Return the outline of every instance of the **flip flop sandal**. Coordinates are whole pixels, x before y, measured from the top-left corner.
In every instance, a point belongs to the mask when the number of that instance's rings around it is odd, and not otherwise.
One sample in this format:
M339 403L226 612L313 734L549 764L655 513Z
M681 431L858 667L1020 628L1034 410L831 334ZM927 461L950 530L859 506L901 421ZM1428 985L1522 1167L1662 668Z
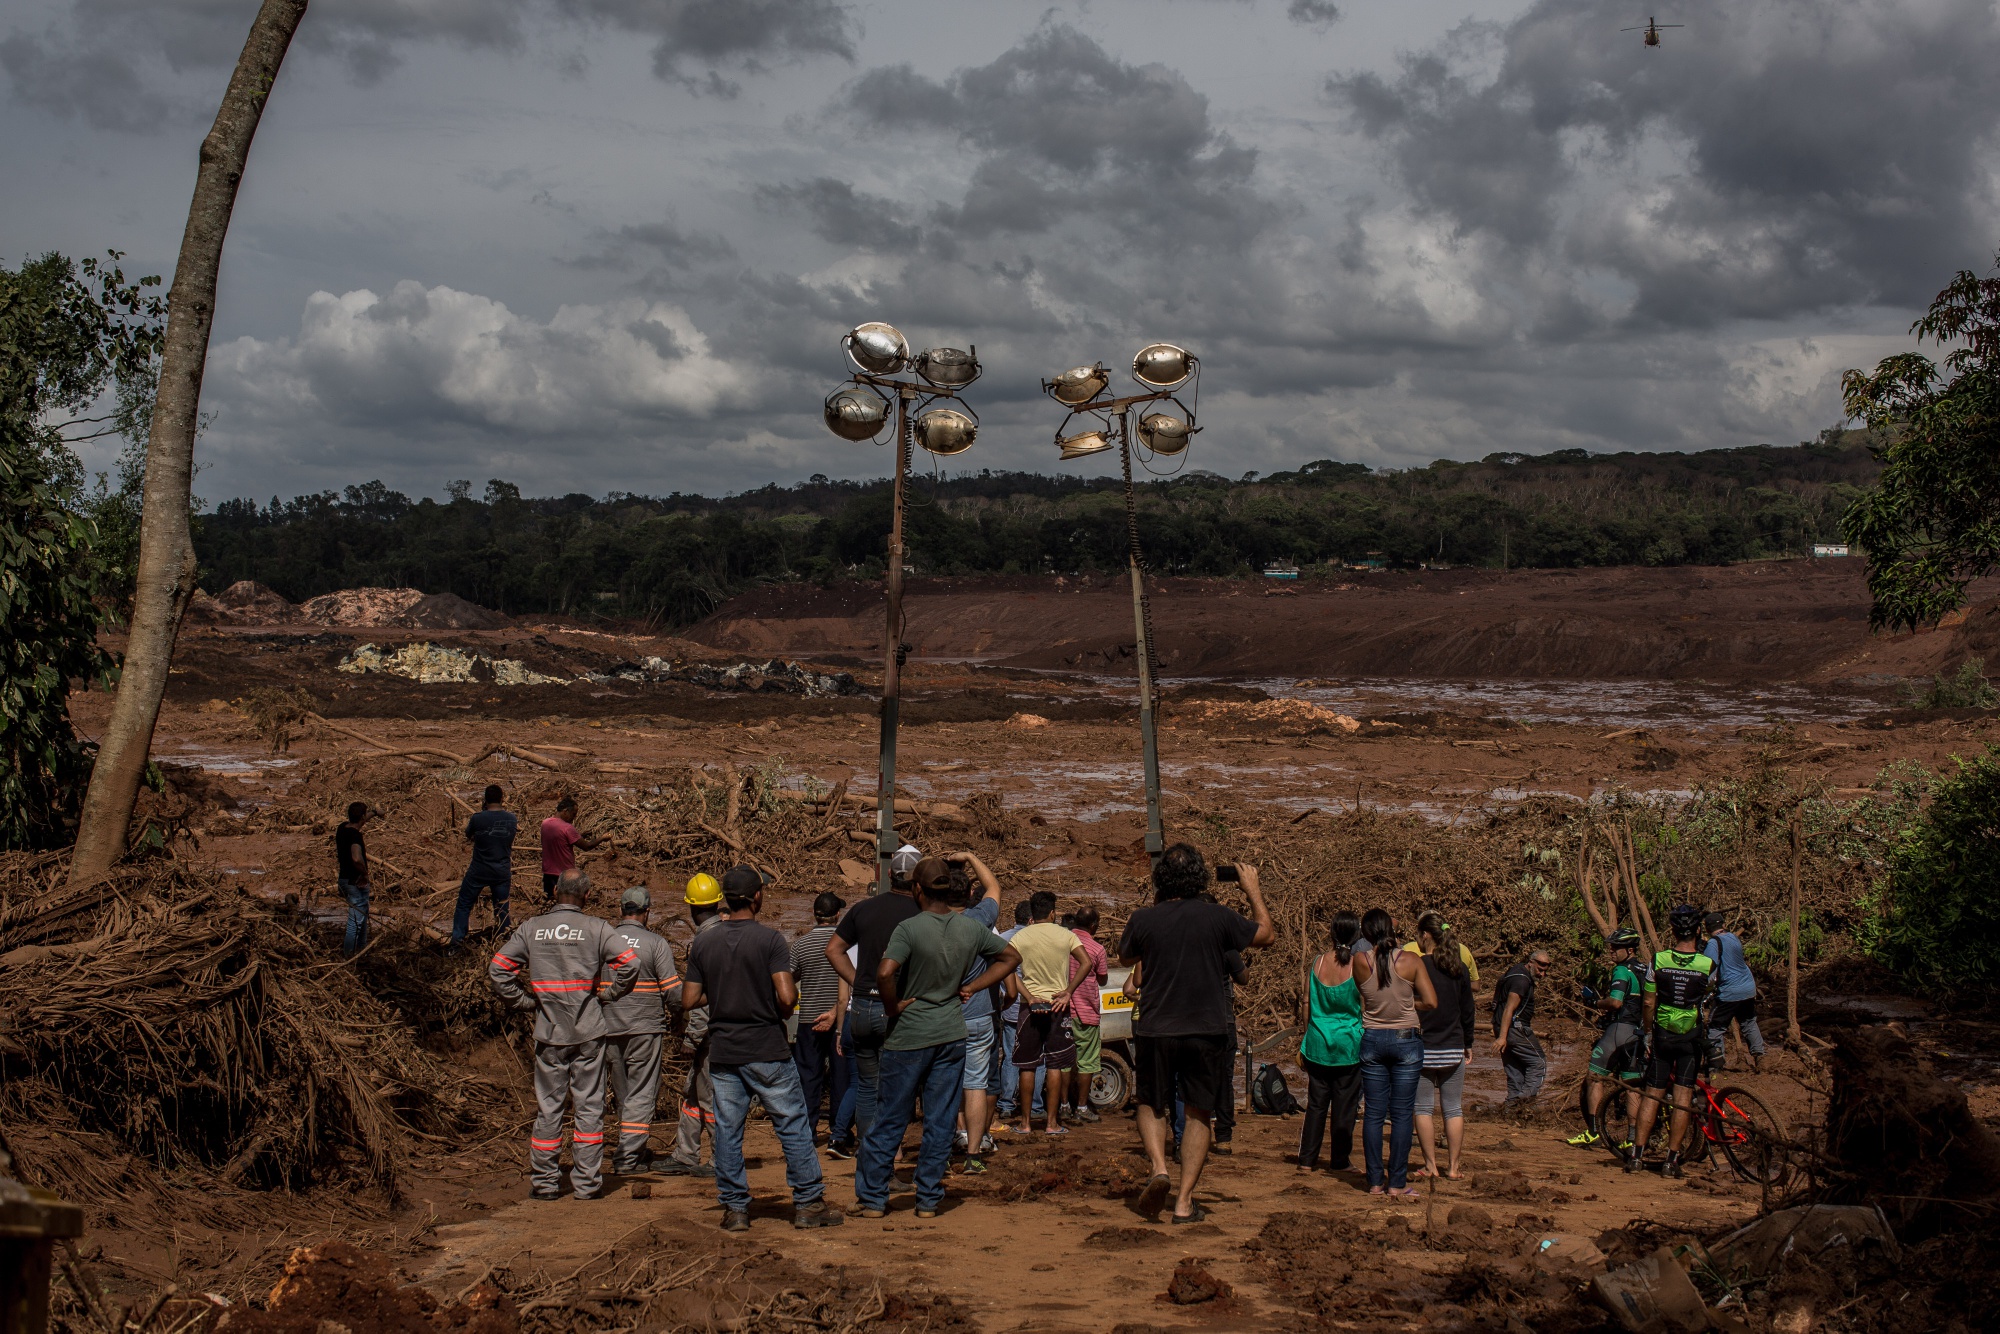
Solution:
M1137 1203L1138 1211L1150 1221L1157 1221L1157 1216L1172 1188L1171 1179L1165 1174L1158 1174L1151 1177L1138 1198Z
M1201 1205L1195 1204L1188 1215L1175 1214L1171 1216L1171 1222L1176 1225L1199 1223L1208 1218L1208 1211Z

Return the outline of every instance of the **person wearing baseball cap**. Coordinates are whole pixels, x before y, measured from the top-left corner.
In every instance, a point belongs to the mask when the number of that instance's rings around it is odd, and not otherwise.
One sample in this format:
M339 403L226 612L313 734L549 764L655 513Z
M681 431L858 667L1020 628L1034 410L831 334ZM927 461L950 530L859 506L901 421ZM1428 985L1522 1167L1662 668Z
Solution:
M671 947L665 939L647 928L652 896L644 886L626 888L620 896L621 920L615 931L636 953L640 974L632 990L621 1000L605 1004L607 1070L619 1113L618 1134L612 1143L614 1171L627 1176L644 1170L651 1155L648 1143L658 1099L669 1007L680 1007L681 984Z
M891 893L868 896L849 909L826 946L826 957L851 990L849 1014L856 1064L856 1137L864 1137L876 1114L881 1053L892 1022L878 995L876 975L884 949L896 927L919 912L911 876L922 856L916 847L905 844L891 856ZM856 959L848 959L849 946L856 947Z
M655 1169L669 1175L712 1176L712 1169L701 1163L700 1143L705 1129L711 1134L715 1121L715 1106L708 1051L709 1017L706 1006L687 1006L682 1051L690 1060L682 1097L675 1147L669 1160ZM687 880L683 896L697 938L720 923L723 897L722 885L712 874L700 873Z
M683 985L685 1001L710 1005L709 1071L715 1094L714 1167L725 1232L749 1230L751 1197L743 1156L743 1137L753 1097L762 1103L784 1153L795 1228L839 1226L845 1217L825 1204L823 1176L805 1113L802 1087L784 1022L799 1000L787 939L755 920L762 905L765 877L755 867L741 865L731 868L721 879L724 913L715 928L698 934L689 946Z

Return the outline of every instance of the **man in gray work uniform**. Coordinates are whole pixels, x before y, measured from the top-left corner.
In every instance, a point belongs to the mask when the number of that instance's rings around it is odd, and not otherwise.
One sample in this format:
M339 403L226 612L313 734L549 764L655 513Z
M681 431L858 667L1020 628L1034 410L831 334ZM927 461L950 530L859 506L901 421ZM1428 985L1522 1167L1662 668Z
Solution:
M668 1175L713 1177L713 1169L700 1161L701 1141L705 1131L713 1142L715 1122L714 1092L709 1059L709 1014L706 1006L699 1004L687 1011L682 1050L689 1060L676 1133L676 1145L669 1160L656 1166L656 1170ZM722 923L723 897L720 881L706 873L697 874L687 882L684 897L696 938L717 928Z
M644 886L624 890L617 934L636 954L639 976L628 996L604 1006L609 1084L617 1099L619 1124L613 1155L614 1171L626 1175L642 1172L650 1155L648 1144L658 1100L669 1005L679 1009L681 986L670 944L646 926L652 899Z
M514 1009L534 1012L534 1086L539 1110L531 1134L531 1199L552 1200L561 1194L560 1146L565 1103L574 1111L571 1184L577 1200L595 1199L601 1188L605 1080L604 1007L628 995L639 975L637 952L607 923L583 912L591 884L582 870L565 871L554 890L554 908L523 923L493 957L488 970L494 988Z

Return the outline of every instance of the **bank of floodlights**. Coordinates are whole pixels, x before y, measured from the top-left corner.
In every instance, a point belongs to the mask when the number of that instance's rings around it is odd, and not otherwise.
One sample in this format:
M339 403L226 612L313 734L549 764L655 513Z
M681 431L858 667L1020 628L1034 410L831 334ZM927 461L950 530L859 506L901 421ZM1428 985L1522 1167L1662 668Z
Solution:
M1118 449L1123 467L1129 573L1133 597L1140 694L1139 713L1147 820L1146 849L1156 862L1164 846L1155 709L1155 682L1149 602L1145 594L1132 471L1135 432L1131 419L1137 409L1136 444L1145 463L1155 457L1179 459L1199 429L1194 410L1182 403L1176 393L1190 385L1189 398L1198 405L1199 359L1177 344L1155 343L1143 347L1133 358L1131 375L1143 388L1137 395L1107 396L1112 375L1102 362L1076 366L1043 383L1044 392L1068 412L1054 435L1063 462Z
M975 349L933 348L913 355L905 335L888 323L870 322L857 325L840 340L855 370L850 379L827 396L823 409L824 422L837 437L854 442L880 441L891 430L896 444L891 525L888 537L885 588L887 635L881 709L877 834L877 891L886 892L890 885L890 858L900 841L894 831L896 740L900 701L900 669L911 648L903 639L902 591L904 566L903 526L906 475L913 445L939 457L953 457L971 448L978 434L977 417L957 393L977 380L981 369Z

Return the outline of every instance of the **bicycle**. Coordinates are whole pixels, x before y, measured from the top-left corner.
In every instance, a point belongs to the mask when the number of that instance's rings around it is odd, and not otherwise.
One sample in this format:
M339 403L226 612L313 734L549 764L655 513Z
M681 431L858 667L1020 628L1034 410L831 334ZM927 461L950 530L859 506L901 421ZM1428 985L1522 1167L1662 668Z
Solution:
M1709 1059L1705 1054L1693 1087L1697 1095L1690 1108L1692 1132L1683 1153L1683 1163L1706 1162L1718 1148L1739 1178L1771 1188L1781 1186L1792 1171L1780 1121L1757 1095L1739 1086L1716 1087L1707 1078ZM1601 1111L1603 1132L1601 1144L1614 1158L1622 1162L1621 1145L1630 1140L1635 1129L1627 1101L1627 1090L1622 1081L1606 1098ZM1673 1109L1671 1100L1662 1100L1647 1149L1664 1155ZM1587 1114L1590 1080L1586 1078L1579 1092L1579 1111Z

